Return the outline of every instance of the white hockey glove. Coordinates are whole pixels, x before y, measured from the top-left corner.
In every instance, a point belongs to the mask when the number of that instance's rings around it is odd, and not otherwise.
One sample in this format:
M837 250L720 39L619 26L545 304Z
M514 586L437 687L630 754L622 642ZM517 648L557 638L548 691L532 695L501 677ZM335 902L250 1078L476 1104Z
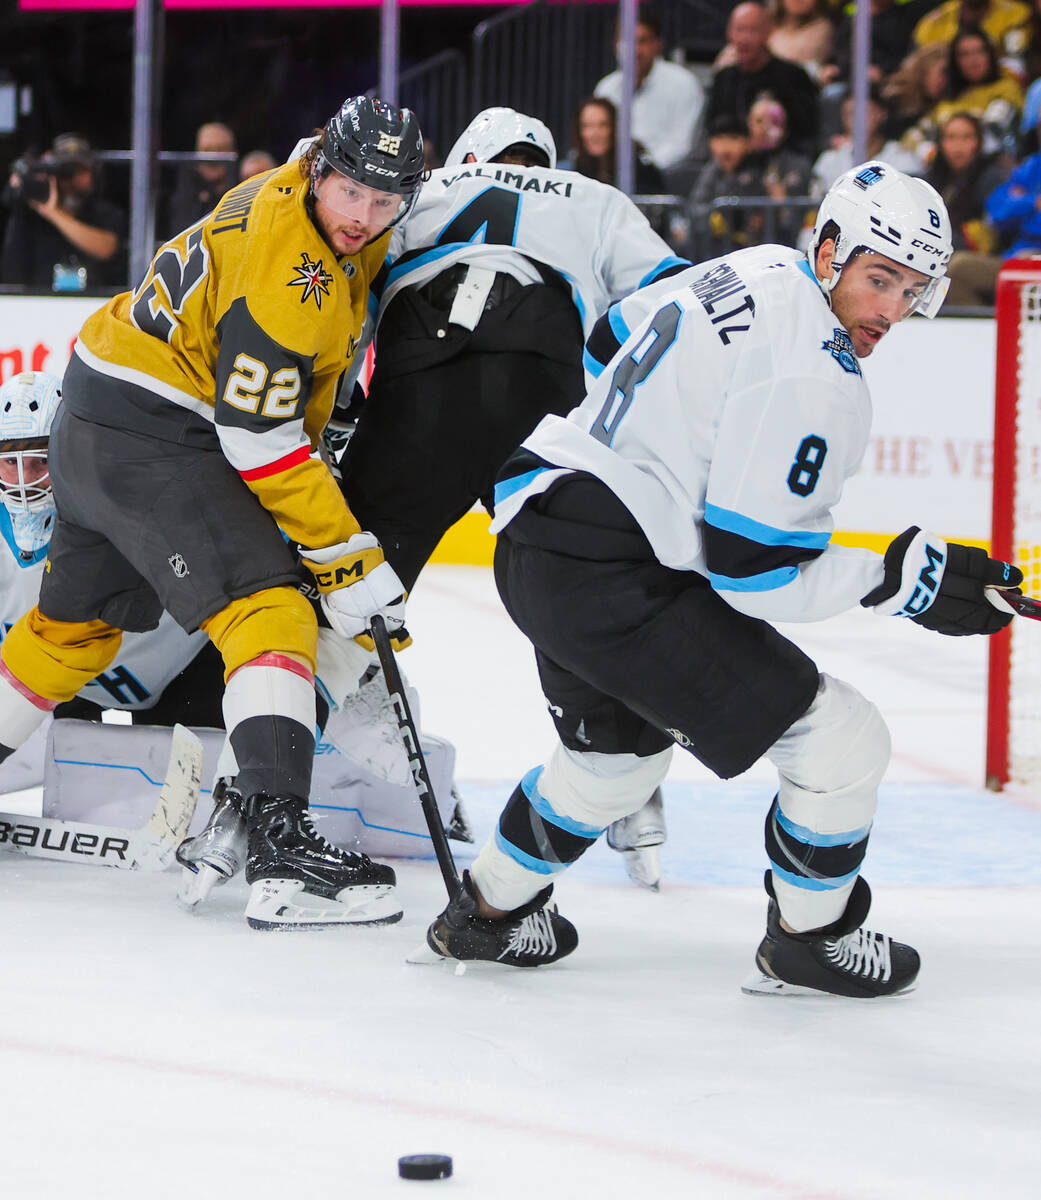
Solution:
M1011 564L991 558L980 548L950 542L912 526L892 541L885 554L883 583L863 598L860 603L883 615L904 616L925 627L946 635L992 634L1005 627L1012 620L1012 610L1000 611L986 596L984 588L1017 589L1023 578L1021 571Z
M381 546L373 533L359 532L345 542L317 550L302 550L304 564L313 572L321 597L322 608L332 628L345 637L354 638L365 635L373 616L378 614L383 617L389 631L400 630L404 623L405 595L403 586L392 567L385 560Z

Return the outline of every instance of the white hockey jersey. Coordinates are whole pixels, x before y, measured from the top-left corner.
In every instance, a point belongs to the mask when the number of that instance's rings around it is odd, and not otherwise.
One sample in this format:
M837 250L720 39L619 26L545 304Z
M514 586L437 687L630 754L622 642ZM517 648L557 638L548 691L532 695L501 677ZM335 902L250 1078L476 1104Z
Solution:
M452 265L463 262L510 274L525 284L541 283L545 277L539 267L551 269L568 284L587 338L595 321L614 300L658 279L664 273L690 264L674 255L627 196L616 189L573 171L486 163L436 169L424 185L414 209L392 234L380 304L381 313L402 287L421 285Z
M528 499L571 471L584 471L600 478L624 503L644 531L658 559L669 568L699 571L733 607L758 618L786 621L816 621L849 609L883 580L881 554L831 544L832 514L846 479L858 469L867 446L871 416L870 399L850 337L833 314L802 253L785 247L765 246L739 251L690 269L622 300L602 319L596 336L619 347L607 363L586 356L594 380L583 403L566 418L547 416L523 444L540 462L497 484L493 533L504 529Z
M146 709L154 705L165 688L195 657L206 643L207 635L201 632L187 635L168 614L164 613L156 630L145 633L124 633L118 656L107 670L80 691L79 696L105 708ZM47 551L46 546L26 559L14 541L7 509L0 505L0 606L0 639L13 624L37 602Z

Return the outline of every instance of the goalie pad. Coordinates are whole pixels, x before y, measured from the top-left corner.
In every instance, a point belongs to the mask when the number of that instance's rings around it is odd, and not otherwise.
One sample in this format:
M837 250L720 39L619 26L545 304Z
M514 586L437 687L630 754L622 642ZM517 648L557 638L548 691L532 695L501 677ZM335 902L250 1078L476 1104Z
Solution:
M54 721L47 742L46 765L39 764L44 779L43 816L117 827L135 827L146 821L156 804L170 750L170 729L161 727L108 725L74 720ZM338 745L322 740L316 747L311 802L312 815L320 834L339 845L377 857L433 857L433 850L411 778L401 783L389 781L350 759ZM452 788L455 748L445 740L425 733L421 739L443 821L449 823L453 806ZM221 730L195 729L204 747L203 780L214 779L225 734ZM190 836L201 832L212 810L210 788L205 788L189 830Z

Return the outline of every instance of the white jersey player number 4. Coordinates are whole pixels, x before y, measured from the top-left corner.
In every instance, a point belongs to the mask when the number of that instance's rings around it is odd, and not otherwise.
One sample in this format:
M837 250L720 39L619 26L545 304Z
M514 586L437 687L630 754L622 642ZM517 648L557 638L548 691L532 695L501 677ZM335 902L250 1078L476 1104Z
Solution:
M200 739L183 725L175 725L173 733L169 763L157 804L148 821L141 828L129 829L19 814L0 813L0 850L61 861L149 871L163 871L172 863L176 849L187 833L200 793L203 753Z

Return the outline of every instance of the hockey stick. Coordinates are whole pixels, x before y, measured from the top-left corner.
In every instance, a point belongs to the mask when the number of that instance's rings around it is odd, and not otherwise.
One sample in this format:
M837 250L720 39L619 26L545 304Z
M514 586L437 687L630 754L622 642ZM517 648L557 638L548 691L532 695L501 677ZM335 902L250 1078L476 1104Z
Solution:
M0 813L0 850L61 861L160 872L172 863L176 849L187 833L199 797L202 766L202 744L194 733L179 724L174 726L169 764L156 807L147 823L137 830L19 814Z
M985 590L988 598L994 606L1001 609L1006 605L1017 614L1033 620L1041 620L1041 599L1028 596L1024 594L987 586Z
M372 617L370 628L389 694L397 714L399 731L407 756L412 777L450 901L449 912L458 912L463 919L476 909L476 903L462 885L441 820L430 778L422 751L418 732L405 696L405 691L385 623L380 615Z

